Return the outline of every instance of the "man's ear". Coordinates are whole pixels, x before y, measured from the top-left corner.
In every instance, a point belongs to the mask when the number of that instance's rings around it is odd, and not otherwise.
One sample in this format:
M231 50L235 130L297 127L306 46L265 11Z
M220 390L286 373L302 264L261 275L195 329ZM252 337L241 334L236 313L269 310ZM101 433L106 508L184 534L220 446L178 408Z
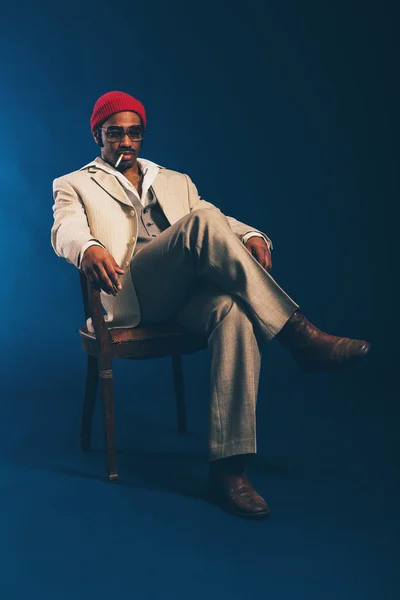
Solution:
M95 143L101 147L104 145L102 141L101 129L100 127L96 127L93 132L93 137L95 141Z

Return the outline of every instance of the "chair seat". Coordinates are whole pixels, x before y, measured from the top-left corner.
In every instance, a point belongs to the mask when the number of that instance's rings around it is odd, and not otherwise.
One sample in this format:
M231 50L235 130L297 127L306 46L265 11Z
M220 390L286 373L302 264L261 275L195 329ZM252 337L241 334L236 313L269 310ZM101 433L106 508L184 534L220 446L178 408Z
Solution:
M207 339L192 334L178 323L160 323L146 326L118 329L109 329L112 354L114 358L129 358L136 359L153 358L193 353L207 347ZM84 350L94 356L98 356L98 347L95 334L90 332L85 325L79 330Z

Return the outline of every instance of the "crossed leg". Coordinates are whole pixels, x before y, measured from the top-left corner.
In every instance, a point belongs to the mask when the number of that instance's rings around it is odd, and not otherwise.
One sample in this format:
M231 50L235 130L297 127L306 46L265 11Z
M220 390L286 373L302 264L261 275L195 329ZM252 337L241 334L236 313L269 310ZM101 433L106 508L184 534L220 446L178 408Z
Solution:
M204 209L191 213L166 230L136 255L131 264L131 271L141 310L141 324L166 321L176 319L192 332L207 337L212 359L209 422L209 459L214 460L236 455L256 453L256 407L259 377L262 339L270 340L282 327L298 307L249 253L232 232L226 219L218 210Z
M258 263L232 231L225 216L217 209L207 208L194 211L184 217L163 232L134 256L131 262L131 274L138 297L143 321L159 322L175 318L191 295L194 286L201 282L215 284L224 293L241 302L253 322L257 325L263 338L269 341L279 332L298 307L276 282L268 272Z

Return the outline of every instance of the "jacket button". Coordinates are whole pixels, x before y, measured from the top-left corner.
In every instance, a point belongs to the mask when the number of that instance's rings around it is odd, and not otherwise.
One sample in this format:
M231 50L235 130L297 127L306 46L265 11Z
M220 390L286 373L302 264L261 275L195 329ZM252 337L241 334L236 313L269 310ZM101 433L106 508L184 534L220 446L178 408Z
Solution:
M136 240L137 239L133 236L131 239L131 243L134 243Z
M133 210L130 211L130 216L134 216L135 215L135 211Z

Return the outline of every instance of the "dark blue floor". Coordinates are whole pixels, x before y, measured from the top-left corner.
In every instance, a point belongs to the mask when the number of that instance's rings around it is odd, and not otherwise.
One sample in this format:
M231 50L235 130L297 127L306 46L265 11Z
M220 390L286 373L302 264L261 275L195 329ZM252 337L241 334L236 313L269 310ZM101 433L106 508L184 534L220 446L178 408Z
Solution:
M11 600L23 598L60 599L90 598L191 599L203 598L340 599L398 599L400 590L398 570L399 548L398 486L399 460L397 399L390 386L391 370L380 355L346 373L334 375L303 375L277 344L268 347L264 360L259 405L259 452L251 472L254 483L270 504L271 517L263 523L246 522L225 514L206 501L206 440L208 364L207 352L184 358L190 433L184 437L176 435L173 391L169 361L119 362L115 367L117 408L119 483L106 482L100 412L95 417L94 452L87 455L80 453L78 435L84 376L84 356L76 338L76 351L60 357L40 357L51 375L45 377L26 356L26 376L12 378L1 426L1 553L2 559L1 598Z

